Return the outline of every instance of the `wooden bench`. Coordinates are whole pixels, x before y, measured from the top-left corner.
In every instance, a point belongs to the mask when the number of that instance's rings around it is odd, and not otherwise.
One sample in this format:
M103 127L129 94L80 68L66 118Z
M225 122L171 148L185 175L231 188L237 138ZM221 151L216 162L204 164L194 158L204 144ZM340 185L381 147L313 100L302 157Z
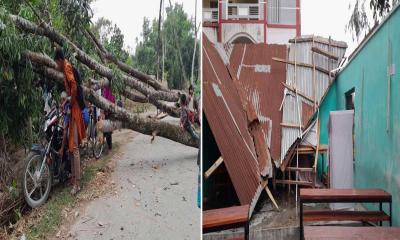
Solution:
M309 210L303 212L303 221L306 222L332 221L350 221L369 222L373 222L390 221L390 217L386 213L382 211L342 211L320 210Z
M237 206L225 208L209 210L203 211L203 233L211 232L216 231L239 227L244 227L244 237L240 238L232 238L235 239L244 239L248 240L249 234L249 205L244 205L240 206Z
M400 228L384 227L352 227L320 226L316 227L310 226L305 226L304 229L304 236L305 240L333 240L331 239L340 240L356 239L371 240L400 240Z
M392 198L390 194L380 189L300 189L300 239L302 239L304 235L304 229L303 222L330 221L349 221L372 222L379 222L382 227L382 221L389 221L391 227L392 223L391 215L392 209ZM347 203L379 203L379 211L347 211L325 210L311 210L303 211L303 203L338 203L336 202ZM384 212L382 208L382 203L389 203L389 215Z

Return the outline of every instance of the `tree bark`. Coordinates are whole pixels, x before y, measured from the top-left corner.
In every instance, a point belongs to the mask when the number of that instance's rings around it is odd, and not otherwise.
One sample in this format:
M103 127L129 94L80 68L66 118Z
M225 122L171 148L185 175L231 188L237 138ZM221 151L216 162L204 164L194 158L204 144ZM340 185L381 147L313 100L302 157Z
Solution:
M176 107L172 106L168 106L167 104L162 102L158 100L154 100L152 101L145 96L135 93L131 90L125 89L122 94L131 100L135 102L146 103L150 102L159 109L173 117L179 117L179 111ZM25 54L28 59L32 62L38 65L43 65L54 69L58 66L56 64L49 56L35 52L27 51ZM95 91L99 89L102 86L108 85L108 79L101 80L89 80L95 83L95 86L91 89Z
M98 107L111 113L110 118L114 120L121 121L124 127L147 135L151 135L155 132L157 132L159 136L167 138L171 140L188 146L195 147L199 147L199 142L192 139L190 135L186 131L182 130L179 126L169 123L146 118L130 113L125 109L117 106L117 105L110 102L101 96L95 93L95 91L84 86L83 87L86 100L87 100ZM47 66L42 65L37 71L63 85L64 76L61 72Z
M133 90L129 89L124 89L123 95L129 99L129 100L140 103L148 103L148 99L144 96L143 95L139 95L138 93L133 92Z
M15 24L20 28L28 32L33 34L45 36L51 40L62 46L64 43L68 43L75 51L75 58L82 63L100 75L107 78L111 81L114 77L113 71L109 68L99 63L94 59L80 49L73 43L68 39L44 23L40 26L21 17L14 15L10 15ZM159 100L174 102L178 101L180 95L171 91L157 91L151 88L147 87L141 82L135 78L122 74L121 80L127 85L135 89L143 94L148 97L150 103ZM130 66L124 64L128 67Z
M10 15L11 18L16 25L23 30L33 34L44 36L55 42L62 47L66 43L70 44L76 51L79 50L82 52L75 44L66 37L59 33L53 28L45 23L38 25L17 15ZM95 43L99 50L104 53L104 57L109 60L113 62L123 71L129 74L138 79L138 80L151 86L156 90L162 90L167 91L169 90L149 76L139 71L132 68L128 65L124 63L119 60L105 49L90 31L88 31L89 35ZM103 74L106 72L102 72Z
M88 34L88 36L92 41L101 53L104 58L114 63L119 69L133 77L134 77L147 84L151 86L156 90L159 90L168 91L168 88L167 88L153 78L148 75L141 72L141 71L137 70L125 63L116 58L115 56L108 52L105 48L90 30L85 30Z

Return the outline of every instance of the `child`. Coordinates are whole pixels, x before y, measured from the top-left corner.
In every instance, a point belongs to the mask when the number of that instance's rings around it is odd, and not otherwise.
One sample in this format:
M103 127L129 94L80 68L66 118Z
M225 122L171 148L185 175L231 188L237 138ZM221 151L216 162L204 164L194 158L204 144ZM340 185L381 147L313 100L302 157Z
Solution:
M188 110L189 115L189 119L192 124L195 122L195 112L194 95L194 90L193 85L190 85L189 88L189 95L187 100L188 104L187 105L189 112Z
M180 105L181 109L180 114L180 125L182 129L187 131L191 136L194 140L199 141L199 137L195 131L194 130L192 124L190 120L190 111L187 106L188 102L185 94L182 94L180 97Z

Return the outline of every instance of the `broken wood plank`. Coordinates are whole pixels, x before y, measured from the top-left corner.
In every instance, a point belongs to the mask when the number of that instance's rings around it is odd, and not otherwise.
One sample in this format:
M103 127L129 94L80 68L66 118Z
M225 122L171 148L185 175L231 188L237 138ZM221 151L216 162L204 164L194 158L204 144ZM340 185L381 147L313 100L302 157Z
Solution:
M313 183L311 182L304 181L288 180L276 180L276 183L280 184L297 185L309 186L313 186Z
M265 181L262 183L263 187L267 193L267 194L273 203L274 205L277 209L278 211L279 209L279 207L276 202L269 188L268 187L268 181Z
M316 150L316 148L312 146L306 146L302 145L304 146L299 146L298 149L299 152L311 151L315 152ZM328 146L324 144L320 144L319 147L319 152L326 152L328 150Z
M203 211L203 230L219 227L232 225L233 224L245 224L248 222L249 214L249 205L244 205L240 206L235 206L231 207L223 208L208 210Z
M302 168L298 167L300 168L294 167L288 167L286 168L288 171L292 171L307 172L312 172L313 170L313 168Z
M339 59L338 56L337 56L332 53L328 51L326 51L317 47L313 47L310 49L314 52L322 55L335 60L337 61Z
M304 129L304 126L302 125L300 126L296 124L290 123L281 123L279 124L283 127L293 128L297 128L302 127L300 128Z
M219 157L216 161L204 174L204 179L208 179L213 172L223 163L223 158L221 157Z
M296 93L300 96L311 102L316 102L315 99L314 99L299 91L294 87L291 86L287 84L282 82L283 86L294 93Z
M279 207L276 202L272 194L267 185L266 185L264 189L265 189L269 197L272 201L274 205L277 209L278 211L279 209Z
M273 57L272 60L283 63L305 67L313 69L314 67L313 65L305 63L301 63L297 62L296 63L292 61L287 60L279 58ZM326 74L329 75L330 72L327 70L323 68L316 66L315 67L316 70Z
M315 171L317 166L318 161L319 149L320 145L319 147L320 138L319 133L320 135L320 122L318 117L317 120L317 143L315 156L313 168L314 168Z
M317 107L316 106L316 84L315 67L315 55L313 51L312 55L312 59L313 71L312 75L313 85L313 96L314 102L313 100L314 112L315 112ZM312 47L313 49L314 47L314 38L313 36Z

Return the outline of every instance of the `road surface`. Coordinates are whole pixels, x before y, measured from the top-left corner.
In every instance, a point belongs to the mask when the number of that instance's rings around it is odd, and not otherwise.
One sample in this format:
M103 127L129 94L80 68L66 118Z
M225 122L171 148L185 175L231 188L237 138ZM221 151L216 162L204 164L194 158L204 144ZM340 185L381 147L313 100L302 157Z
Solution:
M197 181L198 167L196 163L197 149L185 146L157 136L155 140L151 145L149 136L136 133L134 138L127 136L128 142L122 142L120 150L120 157L117 161L112 177L112 182L115 186L116 192L89 202L81 211L75 222L70 228L69 236L73 239L108 239L200 239L200 211L197 207ZM134 134L127 130L127 134Z

